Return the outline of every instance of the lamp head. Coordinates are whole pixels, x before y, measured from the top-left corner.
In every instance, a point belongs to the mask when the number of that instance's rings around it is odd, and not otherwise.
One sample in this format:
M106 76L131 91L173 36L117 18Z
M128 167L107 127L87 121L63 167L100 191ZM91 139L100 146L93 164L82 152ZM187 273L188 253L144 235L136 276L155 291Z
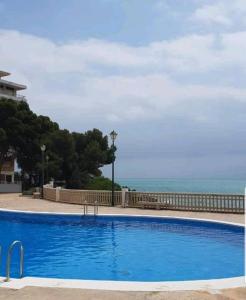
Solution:
M46 146L44 144L40 147L42 152L44 152L46 150Z
M117 134L114 130L110 133L111 140L114 142L116 140Z

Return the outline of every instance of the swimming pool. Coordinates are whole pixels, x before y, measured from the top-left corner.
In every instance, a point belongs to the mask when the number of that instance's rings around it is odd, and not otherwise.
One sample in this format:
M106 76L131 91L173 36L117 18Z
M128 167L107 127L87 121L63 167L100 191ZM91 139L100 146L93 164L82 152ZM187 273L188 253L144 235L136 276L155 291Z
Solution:
M13 240L21 240L25 249L25 267L24 272L25 276L53 278L97 280L130 281L146 281L150 282L163 281L174 281L201 280L244 276L244 227L227 224L197 220L173 218L105 215L97 216L59 215L37 213L33 214L1 211L0 216L0 243L3 248L3 262L5 262L8 247ZM18 275L18 253L17 248L14 252L12 268L12 278ZM5 276L5 268L1 268L1 275Z

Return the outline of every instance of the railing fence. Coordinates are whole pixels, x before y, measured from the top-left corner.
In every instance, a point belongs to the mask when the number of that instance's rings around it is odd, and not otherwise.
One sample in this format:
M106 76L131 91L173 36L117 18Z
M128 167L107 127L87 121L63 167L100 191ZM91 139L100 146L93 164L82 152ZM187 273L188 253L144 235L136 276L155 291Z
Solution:
M244 195L220 194L183 193L169 193L163 192L159 193L137 192L123 190L123 191L115 191L115 205L124 207L139 208L152 208L172 210L198 211L209 212L236 213L244 213L245 202ZM92 204L97 203L97 205L110 206L112 201L112 195L111 191L74 190L58 188L53 188L45 185L44 190L44 198L48 200L53 201L74 204Z
M80 190L76 190L64 189L58 188L44 187L44 198L48 200L66 203L75 204L94 204L96 201L98 205L110 206L112 201L112 195L111 191L100 191ZM122 192L120 191L115 191L115 195L114 193L115 199L114 198L115 205L121 205L122 203Z
M243 195L219 194L212 194L190 193L158 193L136 192L128 192L128 207L138 207L149 206L163 208L173 210L203 211L212 212L223 212L240 213L244 213L245 200Z

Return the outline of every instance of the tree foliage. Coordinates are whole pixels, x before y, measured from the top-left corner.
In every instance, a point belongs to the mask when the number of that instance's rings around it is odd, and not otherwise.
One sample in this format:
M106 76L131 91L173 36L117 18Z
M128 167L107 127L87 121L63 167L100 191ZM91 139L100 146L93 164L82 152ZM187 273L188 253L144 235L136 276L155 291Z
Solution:
M18 164L22 171L23 178L30 185L37 185L39 181L42 168L41 152L40 147L42 144L46 144L45 161L46 182L51 178L58 181L65 181L67 188L84 188L93 177L101 175L100 167L112 162L112 149L108 144L108 137L103 135L101 131L97 129L90 130L84 133L70 132L67 130L61 130L56 122L52 122L47 116L38 116L31 111L27 103L22 101L18 102L12 100L0 99L0 173L2 163L8 153L9 149L12 149Z
M112 188L112 181L109 179L102 176L98 177L96 177L90 180L86 187L85 188L89 190L111 190ZM121 186L119 184L115 183L114 185L114 189L117 191L119 191L121 190Z

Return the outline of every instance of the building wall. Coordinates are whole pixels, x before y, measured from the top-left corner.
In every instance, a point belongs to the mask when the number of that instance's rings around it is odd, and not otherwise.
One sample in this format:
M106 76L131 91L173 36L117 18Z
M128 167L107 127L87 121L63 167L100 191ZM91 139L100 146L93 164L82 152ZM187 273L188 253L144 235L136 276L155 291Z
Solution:
M16 91L13 89L9 87L3 86L5 85L0 84L0 93L5 94L5 95L16 96Z
M21 193L22 191L22 187L21 183L12 183L6 184L8 183L4 183L0 184L0 193Z
M15 170L14 162L15 162L14 158L9 157L11 158L6 159L3 164L1 168L0 178L0 182L3 183L7 183L14 182L14 168Z
M10 158L5 160L1 169L1 172L14 172L14 158Z

